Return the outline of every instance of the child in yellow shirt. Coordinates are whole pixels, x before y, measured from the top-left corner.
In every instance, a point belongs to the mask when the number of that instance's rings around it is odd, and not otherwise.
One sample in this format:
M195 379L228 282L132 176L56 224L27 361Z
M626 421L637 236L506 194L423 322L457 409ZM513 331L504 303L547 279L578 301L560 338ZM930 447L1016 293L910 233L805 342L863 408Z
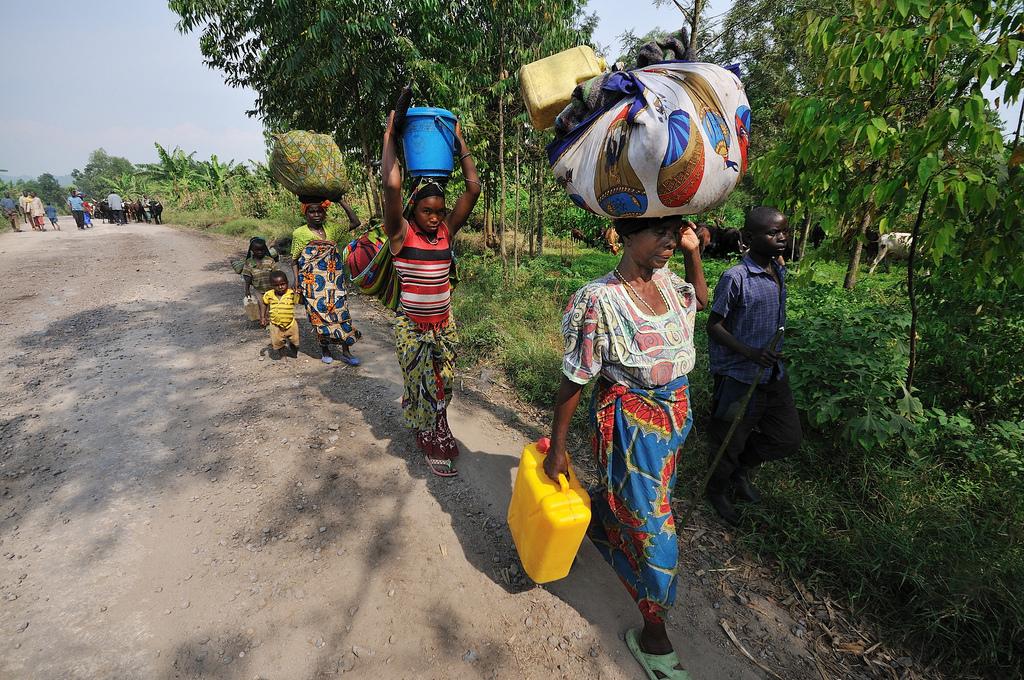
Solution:
M263 327L269 327L271 346L270 356L272 360L280 359L282 349L288 346L285 353L296 359L300 342L299 328L294 313L294 307L299 301L299 296L288 287L288 279L283 271L272 271L269 277L271 287L260 299L260 322Z

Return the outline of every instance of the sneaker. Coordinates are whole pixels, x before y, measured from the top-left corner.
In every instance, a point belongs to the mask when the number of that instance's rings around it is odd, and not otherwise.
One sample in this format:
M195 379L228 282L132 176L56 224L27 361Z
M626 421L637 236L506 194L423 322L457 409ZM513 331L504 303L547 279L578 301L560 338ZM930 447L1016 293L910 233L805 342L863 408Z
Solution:
M332 364L334 360L329 354L324 354L321 359L321 361L325 364Z
M268 353L269 358L274 361L281 360L281 350L271 348Z

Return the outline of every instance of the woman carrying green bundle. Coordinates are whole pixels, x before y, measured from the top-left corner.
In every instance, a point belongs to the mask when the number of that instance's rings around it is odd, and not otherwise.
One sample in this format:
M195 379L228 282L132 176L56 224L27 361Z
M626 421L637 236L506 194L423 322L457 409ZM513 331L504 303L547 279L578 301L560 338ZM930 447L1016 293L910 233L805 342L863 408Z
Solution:
M401 310L395 322L396 350L404 378L403 413L407 425L417 431L417 442L432 474L448 477L457 475L454 461L458 454L458 448L447 422L446 407L451 398L456 348L458 341L455 323L451 316L451 273L454 238L469 216L480 194L481 189L474 162L457 123L455 129L456 149L467 188L449 212L446 206L444 188L438 181L417 180L407 202L402 197L402 172L397 159L395 116L393 111L389 117L383 140L382 173L384 185L384 229L401 285Z
M295 289L303 298L309 320L316 334L321 350L323 363L332 364L331 345L341 345L341 360L355 367L362 362L351 354L350 348L360 336L354 325L348 308L344 280L344 270L341 253L344 246L346 232L340 225L327 222L326 208L332 205L330 201L312 197L300 197L306 223L293 231L291 253L294 264ZM342 200L340 204L348 216L351 228L358 227L359 221L353 210Z

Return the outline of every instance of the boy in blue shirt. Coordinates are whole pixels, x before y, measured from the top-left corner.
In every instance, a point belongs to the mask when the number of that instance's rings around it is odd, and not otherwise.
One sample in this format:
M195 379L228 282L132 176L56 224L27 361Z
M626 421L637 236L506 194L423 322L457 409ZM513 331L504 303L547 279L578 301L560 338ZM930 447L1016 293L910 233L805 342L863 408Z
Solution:
M45 207L45 212L47 217L51 223L55 230L61 230L58 221L57 210L51 203L47 203Z
M786 322L785 304L786 300L785 269L777 260L785 252L788 240L788 221L780 211L767 207L756 207L747 215L742 233L749 250L740 263L725 272L717 284L708 322L710 366L714 379L711 420L708 427L711 457L716 454L735 417L739 404L761 369L765 369L743 416L710 480L707 491L708 500L723 520L734 525L740 519L732 500L757 503L761 496L750 480L751 471L765 462L785 457L796 451L802 439L801 426L783 361L781 341L774 351L768 349L772 337Z

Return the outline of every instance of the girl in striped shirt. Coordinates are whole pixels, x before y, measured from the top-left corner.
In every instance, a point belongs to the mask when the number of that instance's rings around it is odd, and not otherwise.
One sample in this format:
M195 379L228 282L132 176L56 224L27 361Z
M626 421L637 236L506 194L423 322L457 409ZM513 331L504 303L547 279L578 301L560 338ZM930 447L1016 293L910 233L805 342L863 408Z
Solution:
M442 184L430 178L417 178L409 201L402 201L402 172L397 159L395 114L391 111L383 139L382 173L384 185L384 229L401 283L400 312L395 322L396 350L404 378L403 415L407 425L417 431L417 442L431 471L438 476L456 476L455 460L458 448L447 422L446 408L451 396L455 357L458 340L455 323L451 316L451 286L452 244L457 233L467 220L482 190L472 156L457 123L455 152L458 156L467 188L449 213Z

